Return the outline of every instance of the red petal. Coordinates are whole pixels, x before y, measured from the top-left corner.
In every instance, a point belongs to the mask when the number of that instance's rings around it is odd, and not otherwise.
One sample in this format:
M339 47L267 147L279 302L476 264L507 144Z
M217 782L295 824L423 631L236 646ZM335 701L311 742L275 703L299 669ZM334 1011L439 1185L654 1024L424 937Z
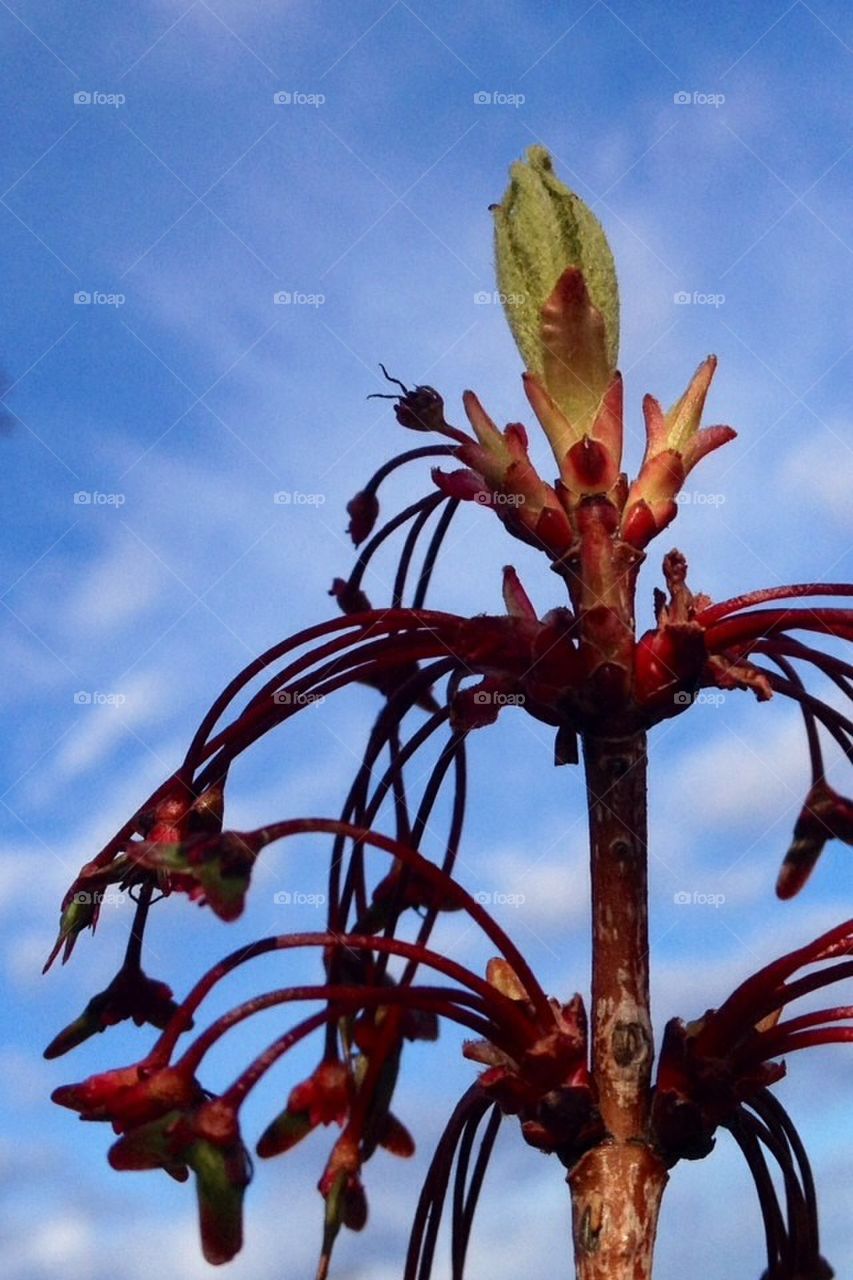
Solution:
M505 566L503 572L503 597L507 612L511 616L534 623L538 621L536 612L513 567Z

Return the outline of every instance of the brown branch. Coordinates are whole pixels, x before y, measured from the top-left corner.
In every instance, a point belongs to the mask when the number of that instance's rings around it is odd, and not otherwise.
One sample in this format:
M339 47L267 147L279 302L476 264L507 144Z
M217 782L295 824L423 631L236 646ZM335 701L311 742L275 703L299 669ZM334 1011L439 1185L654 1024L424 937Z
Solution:
M665 1165L648 1140L650 1077L653 1054L649 1005L647 886L646 745L644 734L618 739L584 738L590 831L593 940L592 1015L592 1073L607 1137L576 1164L568 1176L572 1197L574 1246L578 1280L649 1280L660 1199L667 1180Z

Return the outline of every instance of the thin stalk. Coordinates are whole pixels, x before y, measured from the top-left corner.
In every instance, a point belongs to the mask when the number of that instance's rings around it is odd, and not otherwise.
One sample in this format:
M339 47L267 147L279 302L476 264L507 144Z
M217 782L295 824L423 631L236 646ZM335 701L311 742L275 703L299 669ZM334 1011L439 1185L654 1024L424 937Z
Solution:
M189 1027L192 1016L215 985L235 969L251 960L271 952L310 947L316 947L385 953L416 960L451 978L479 996L490 1007L492 1020L498 1025L506 1025L515 1036L518 1043L524 1044L531 1032L529 1024L511 1000L500 993L492 985L457 962L412 943L401 940L351 934L337 935L330 933L297 933L268 937L234 951L205 974L196 984L174 1014L148 1058L149 1064L163 1064L168 1061L179 1037ZM385 988L386 993L394 988Z
M767 637L791 630L806 630L848 639L853 638L853 615L850 610L828 608L810 609L789 608L781 609L758 610L752 613L738 614L709 626L705 635L708 652L715 653L742 645L747 653L751 644Z

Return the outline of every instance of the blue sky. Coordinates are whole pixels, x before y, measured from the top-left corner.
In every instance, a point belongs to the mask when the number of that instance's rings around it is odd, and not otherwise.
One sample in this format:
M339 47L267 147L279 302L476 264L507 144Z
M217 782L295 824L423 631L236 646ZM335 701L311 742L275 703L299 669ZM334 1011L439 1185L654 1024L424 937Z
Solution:
M351 563L344 504L386 456L409 445L381 400L380 359L404 381L438 386L458 422L462 389L472 386L498 421L525 418L519 362L499 306L476 298L494 290L488 205L503 194L508 165L535 141L550 147L560 173L598 212L614 248L621 283L630 467L640 461L642 393L672 402L708 350L721 358L706 420L732 423L740 437L695 472L676 530L653 547L640 587L646 616L662 553L676 540L690 561L692 586L718 597L783 581L849 578L851 449L845 392L851 379L850 10L842 3L660 4L310 3L249 0L143 0L132 7L21 0L0 6L5 65L0 104L9 128L0 167L5 303L2 320L6 537L0 552L6 668L0 876L7 1028L0 1058L8 1091L0 1165L6 1202L4 1251L12 1280L138 1280L155 1264L164 1279L201 1276L190 1192L154 1175L112 1175L105 1165L106 1135L47 1103L50 1088L142 1051L148 1033L118 1029L56 1064L41 1062L41 1047L114 973L128 916L117 908L63 970L39 976L68 880L176 762L211 698L239 667L279 637L330 613L327 585ZM777 904L771 887L806 785L805 743L793 709L732 695L660 729L652 744L652 923L656 1020L699 1014L759 964L848 914L852 868L834 847L800 901ZM583 813L579 775L549 768L550 741L518 711L472 741L473 802L463 868L468 884L525 898L502 916L555 994L586 989ZM266 743L234 776L230 821L237 826L336 808L375 695L358 690ZM567 1197L558 1171L506 1131L486 1193L471 1274L550 1276L548 1256L568 1248ZM690 1242L701 1231L706 1280L763 1267L749 1180L722 1139L712 1160L675 1170L661 1225L660 1280L687 1274ZM156 915L147 967L179 990L242 938L315 921L310 912L276 918L273 891L322 885L322 851L307 845L271 856L245 919L227 929L177 897ZM313 1189L328 1144L323 1136L285 1161L260 1167L247 1204L247 1251L228 1271L237 1280L305 1273L316 1244L321 1204ZM802 1124L825 1196L825 1250L841 1275L853 1267L842 1185L849 1177L851 1055L837 1048L794 1063L780 1094ZM511 556L541 613L560 601L556 581L520 543L508 547L482 509L461 511L432 602L467 612L500 609L500 565ZM373 1220L365 1238L342 1240L339 1275L368 1280L397 1276L420 1167L378 1158L369 1172ZM413 1054L400 1108L427 1153L448 1104L471 1079L451 1036ZM251 1118L261 1126L313 1053L280 1073ZM254 1031L216 1066L223 1084L262 1041ZM447 944L474 965L488 958L473 937L451 925ZM388 486L387 512L429 486L426 473ZM390 569L380 566L367 587L381 601ZM280 490L313 495L312 503L274 504Z

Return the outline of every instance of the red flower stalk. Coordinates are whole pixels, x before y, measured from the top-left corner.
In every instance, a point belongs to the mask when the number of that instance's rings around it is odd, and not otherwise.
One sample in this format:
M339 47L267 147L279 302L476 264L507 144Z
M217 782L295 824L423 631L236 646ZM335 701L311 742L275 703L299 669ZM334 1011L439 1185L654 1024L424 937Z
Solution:
M439 392L395 380L394 413L402 427L439 436L441 443L408 450L381 467L348 504L350 535L359 552L353 571L331 585L342 616L313 625L273 646L237 674L204 715L179 766L79 873L63 901L55 955L68 959L81 932L95 927L105 891L128 892L139 904L125 961L116 978L46 1050L51 1058L127 1017L162 1031L142 1061L55 1089L54 1099L89 1120L109 1121L118 1137L109 1158L117 1170L161 1168L180 1181L195 1173L204 1255L215 1264L233 1258L242 1241L242 1204L252 1171L240 1131L240 1109L257 1084L312 1033L323 1035L318 1067L279 1095L287 1101L257 1139L261 1158L284 1154L320 1125L338 1128L318 1184L324 1203L321 1278L341 1227L360 1231L367 1221L365 1169L378 1147L408 1157L415 1140L393 1111L396 1084L412 1040L435 1040L442 1018L468 1030L465 1057L483 1069L458 1102L432 1159L412 1225L405 1280L429 1280L448 1193L453 1280L462 1278L475 1210L500 1123L513 1116L528 1144L557 1157L569 1174L578 1280L649 1280L658 1207L672 1165L709 1154L720 1125L733 1134L752 1171L765 1220L769 1280L825 1280L812 1175L796 1130L768 1088L784 1074L783 1056L812 1045L853 1040L853 1006L783 1018L782 1009L801 996L853 974L853 930L849 923L763 969L696 1023L669 1022L653 1090L647 919L646 734L665 719L687 712L704 687L794 699L803 714L812 779L776 889L785 898L801 889L828 839L853 843L853 809L827 782L821 743L827 734L853 761L853 719L807 690L802 671L812 669L846 698L853 696L853 665L811 643L818 637L853 640L852 586L817 583L759 590L717 603L689 589L684 555L667 553L651 630L636 635L635 596L647 545L673 521L686 477L707 454L734 438L731 427L699 425L717 361L707 358L670 411L645 398L646 450L635 480L623 472L623 386L617 367L615 276L603 232L586 207L560 184L545 153L535 148L496 210L500 283L525 363L524 391L555 458L553 480L536 472L521 423L499 430L472 391L462 399L472 434L450 424ZM554 729L556 764L585 762L592 896L592 984L589 1027L583 998L549 999L524 954L456 873L466 811L468 736L491 725L507 706ZM330 841L326 923L318 932L276 935L243 945L197 980L180 1002L141 971L140 955L149 906L182 894L228 923L241 916L257 861L272 842L310 834ZM265 735L353 683L371 687L382 701L337 817L292 817L243 833L223 827L231 764ZM564 594L540 617L512 566L503 571L503 613L467 617L426 607L433 572L461 501L487 508L514 538L545 553ZM319 980L262 991L218 1016L179 1050L213 988L244 963L293 950L317 954ZM207 1052L257 1013L306 1002L320 1008L289 1022L216 1098L199 1083ZM497 954L483 978L430 944L439 914L463 912ZM460 466L433 471L433 488L380 526L379 487L398 469L440 459ZM367 569L399 536L402 540L387 607L372 607L363 586ZM768 1168L768 1154L779 1167L785 1190L783 1209ZM801 968L829 961L830 968L796 977Z

